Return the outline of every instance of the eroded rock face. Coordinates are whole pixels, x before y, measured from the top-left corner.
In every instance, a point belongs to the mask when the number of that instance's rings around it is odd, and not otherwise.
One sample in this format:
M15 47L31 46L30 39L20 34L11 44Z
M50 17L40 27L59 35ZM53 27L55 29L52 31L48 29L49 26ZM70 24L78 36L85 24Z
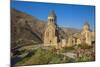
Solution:
M20 46L23 45L34 43L42 43L43 41L43 37L42 36L44 31L45 23L44 21L41 21L34 17L22 12L18 11L14 9L12 9L11 12L11 46L14 47L20 45Z

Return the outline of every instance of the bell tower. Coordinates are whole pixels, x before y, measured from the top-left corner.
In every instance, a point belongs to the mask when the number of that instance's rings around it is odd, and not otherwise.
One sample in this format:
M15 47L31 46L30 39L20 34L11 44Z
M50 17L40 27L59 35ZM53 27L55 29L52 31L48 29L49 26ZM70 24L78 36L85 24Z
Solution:
M90 30L90 26L89 26L88 22L85 22L84 26L83 27L83 31L89 31Z
M91 35L90 26L86 21L83 27L83 31L81 33L83 42L84 42L89 45L91 45Z
M51 24L56 24L57 20L55 19L57 18L55 12L53 11L51 11L48 16L48 25Z
M48 22L46 26L46 28L44 34L44 46L57 46L58 38L58 33L57 26L56 21L57 23L57 18L55 12L53 11L51 11L48 16Z

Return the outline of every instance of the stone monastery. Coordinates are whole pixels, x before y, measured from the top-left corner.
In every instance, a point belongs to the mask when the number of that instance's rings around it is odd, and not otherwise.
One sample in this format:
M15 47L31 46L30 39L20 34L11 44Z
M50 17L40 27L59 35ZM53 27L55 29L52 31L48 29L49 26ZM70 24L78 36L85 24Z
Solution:
M70 36L66 39L61 39L59 36L59 27L57 25L57 17L54 11L51 11L48 16L48 22L45 29L44 33L43 37L44 35L44 46L53 46L57 48L65 47L69 47L75 45L79 45L86 44L90 46L92 45L92 44L95 40L95 32L92 32L90 29L90 25L86 22L83 27L82 31L80 33L76 33Z

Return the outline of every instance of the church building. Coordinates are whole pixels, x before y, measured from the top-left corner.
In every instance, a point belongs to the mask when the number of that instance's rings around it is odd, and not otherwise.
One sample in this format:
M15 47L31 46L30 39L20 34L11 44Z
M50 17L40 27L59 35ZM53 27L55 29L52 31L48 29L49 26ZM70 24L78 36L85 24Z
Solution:
M51 11L48 16L48 22L45 29L44 36L44 46L57 46L58 44L57 43L59 42L59 38L58 34L59 36L58 32L57 21L57 17L54 11Z
M91 46L93 41L95 41L95 33L90 30L90 25L86 22L83 26L83 28L81 32L76 34L78 35L77 36L75 35L74 37L74 34L70 35L67 39L63 38L62 38L58 35L62 35L58 32L60 31L58 26L57 25L57 17L54 11L51 11L48 16L48 23L46 25L43 37L45 38L43 38L44 40L44 46L53 46L57 48L68 47L76 45L88 44L87 45Z

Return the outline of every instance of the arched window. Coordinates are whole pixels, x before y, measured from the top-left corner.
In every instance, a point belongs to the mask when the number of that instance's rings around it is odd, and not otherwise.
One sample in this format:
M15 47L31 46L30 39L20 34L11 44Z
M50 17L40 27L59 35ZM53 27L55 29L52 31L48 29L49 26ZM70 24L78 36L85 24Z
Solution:
M50 22L52 22L52 19L50 19Z

